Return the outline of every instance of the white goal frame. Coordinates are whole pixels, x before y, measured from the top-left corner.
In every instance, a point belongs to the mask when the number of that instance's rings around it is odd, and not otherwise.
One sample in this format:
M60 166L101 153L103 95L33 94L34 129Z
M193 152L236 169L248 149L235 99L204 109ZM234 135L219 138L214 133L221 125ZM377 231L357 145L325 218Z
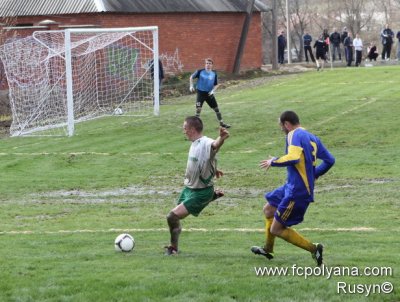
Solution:
M63 30L45 31L36 31L29 37L13 40L0 47L0 55L10 87L9 91L14 123L11 127L11 136L26 135L74 135L76 123L82 121L109 115L123 115L131 116L143 113L160 115L158 30L158 26L145 26L143 27L109 28L71 28ZM57 58L57 63L45 63L48 59ZM31 82L30 75L39 75L39 80L35 79ZM25 45L33 45L32 50L19 52L20 49L31 49ZM98 60L93 54L100 50ZM53 82L57 80L57 88L53 89ZM45 96L51 94L51 99ZM42 103L47 107L41 107Z
M151 26L147 27L111 28L105 29L65 29L65 52L66 68L67 90L68 126L68 135L72 136L74 132L74 127L75 123L74 118L74 110L73 89L72 66L71 41L71 33L99 33L122 32L143 31L148 30L152 31L153 35L153 53L154 75L154 115L159 115L159 81L155 79L159 79L158 42L158 26Z

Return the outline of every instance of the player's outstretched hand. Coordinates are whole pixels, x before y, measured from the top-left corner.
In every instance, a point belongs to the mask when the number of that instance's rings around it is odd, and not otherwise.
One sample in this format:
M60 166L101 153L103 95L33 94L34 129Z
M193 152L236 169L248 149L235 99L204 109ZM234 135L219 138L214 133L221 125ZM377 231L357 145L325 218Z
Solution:
M223 171L217 169L216 172L216 178L219 178L223 176L224 175Z
M262 168L268 170L270 167L272 162L275 158L276 157L271 157L265 160L262 160L259 165Z
M226 128L222 127L220 127L219 131L219 135L223 141L224 140L227 139L229 136L230 135L228 130Z
M191 93L195 92L195 90L193 86L189 86L191 87L189 89Z

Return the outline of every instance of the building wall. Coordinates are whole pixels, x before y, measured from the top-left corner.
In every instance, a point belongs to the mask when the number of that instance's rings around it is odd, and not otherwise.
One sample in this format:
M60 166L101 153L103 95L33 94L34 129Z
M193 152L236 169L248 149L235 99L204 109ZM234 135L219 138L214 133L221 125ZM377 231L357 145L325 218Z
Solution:
M214 58L214 69L232 73L235 58L245 17L244 13L167 13L163 14L88 14L52 16L19 17L16 23L21 24L31 23L36 25L47 18L58 22L60 26L73 25L83 25L90 24L105 28L112 27L159 26L159 54L167 53L172 54L178 49L180 61L183 65L183 71L193 71L198 68L203 67L204 63L203 59L209 57ZM260 13L256 12L253 16L241 62L241 70L258 69L262 64L262 46ZM21 29L17 31L19 36L26 36L30 31Z

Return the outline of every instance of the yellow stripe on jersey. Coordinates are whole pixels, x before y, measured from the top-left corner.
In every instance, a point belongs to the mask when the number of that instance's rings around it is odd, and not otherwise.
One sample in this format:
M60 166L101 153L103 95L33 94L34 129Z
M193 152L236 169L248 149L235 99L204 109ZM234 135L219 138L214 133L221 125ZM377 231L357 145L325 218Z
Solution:
M299 160L301 157L303 150L303 148L297 146L291 145L289 145L287 154L273 161L273 162L278 164L287 162Z
M287 219L290 215L293 209L295 203L294 201L290 201L288 206L287 208L283 214L281 218L284 221L288 220Z
M302 153L300 157L300 161L296 164L295 163L295 167L300 175L306 187L309 194L311 194L310 189L309 181L308 180L307 173L306 169L305 162L304 154Z

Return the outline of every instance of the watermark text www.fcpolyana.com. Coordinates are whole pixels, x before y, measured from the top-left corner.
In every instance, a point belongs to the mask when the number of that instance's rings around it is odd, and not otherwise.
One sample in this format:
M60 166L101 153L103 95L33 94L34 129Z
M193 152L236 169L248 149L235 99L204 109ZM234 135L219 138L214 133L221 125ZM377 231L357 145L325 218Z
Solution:
M329 267L324 265L320 267L304 267L294 264L290 267L254 267L256 276L262 277L293 276L297 276L306 279L312 276L329 278L336 277L393 277L393 269L390 267L367 267L363 268L353 267ZM361 294L367 296L374 294L388 294L393 292L394 288L392 283L386 280L382 282L373 284L359 283L351 283L343 281L338 281L337 283L336 290L337 294Z

